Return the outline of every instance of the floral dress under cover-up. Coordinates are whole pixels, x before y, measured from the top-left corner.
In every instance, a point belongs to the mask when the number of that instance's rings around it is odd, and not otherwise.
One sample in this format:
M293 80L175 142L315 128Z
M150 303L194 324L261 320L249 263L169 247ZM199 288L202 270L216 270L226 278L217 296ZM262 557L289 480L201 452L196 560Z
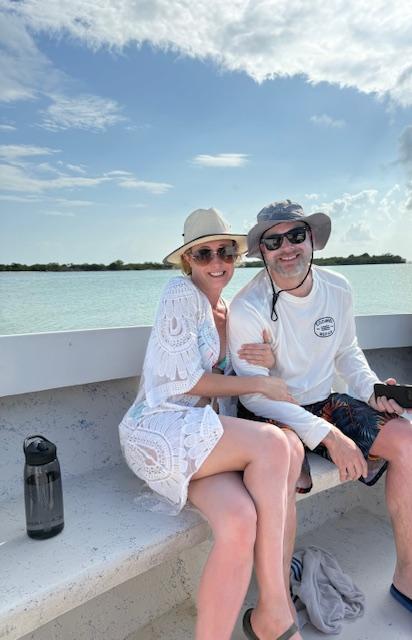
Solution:
M193 283L190 277L179 276L171 279L166 286L162 296L148 344L137 398L124 417L119 427L120 440L122 451L128 465L137 476L145 481L150 488L162 497L159 502L167 503L169 513L178 513L186 503L188 485L192 476L200 467L223 434L223 429L218 416L210 404L196 407L201 398L186 393L196 385L205 372L211 372L219 357L220 343L209 300ZM236 415L231 398L218 399L220 413L227 415ZM229 359L224 372L229 373Z

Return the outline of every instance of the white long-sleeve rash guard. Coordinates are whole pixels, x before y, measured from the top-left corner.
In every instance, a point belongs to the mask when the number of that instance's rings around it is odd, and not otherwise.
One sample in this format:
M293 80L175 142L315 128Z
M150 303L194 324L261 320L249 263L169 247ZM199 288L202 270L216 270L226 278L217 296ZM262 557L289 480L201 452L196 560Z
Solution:
M331 392L335 371L346 381L355 397L367 402L378 379L370 369L365 357L357 343L350 285L344 277L333 272L313 267L313 285L310 293L304 297L297 297L284 291L280 294L277 304L278 321L274 322L271 318L272 291L267 273L263 270L237 294L230 305L229 318L229 345L233 366L238 375L270 375L282 378L300 405L306 405L326 399ZM306 445L313 450L330 431L330 424L307 411L300 406L285 402L273 401L260 394L241 395L241 402L256 415L277 420L293 428ZM273 340L272 346L276 360L275 367L271 370L242 361L237 353L242 344L262 342L262 330L267 329Z

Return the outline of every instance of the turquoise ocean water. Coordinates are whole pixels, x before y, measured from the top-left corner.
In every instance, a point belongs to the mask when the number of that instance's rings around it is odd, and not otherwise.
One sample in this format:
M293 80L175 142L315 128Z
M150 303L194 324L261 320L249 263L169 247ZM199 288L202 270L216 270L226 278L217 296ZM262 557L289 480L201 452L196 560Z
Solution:
M0 335L79 329L144 325L152 324L160 293L167 280L178 273L173 271L126 271L122 272L86 272L68 273L6 272L0 273ZM412 264L392 264L388 265L360 265L332 267L334 271L344 274L350 282L354 291L355 314L375 314L412 313ZM258 269L239 268L223 294L228 300L257 273Z

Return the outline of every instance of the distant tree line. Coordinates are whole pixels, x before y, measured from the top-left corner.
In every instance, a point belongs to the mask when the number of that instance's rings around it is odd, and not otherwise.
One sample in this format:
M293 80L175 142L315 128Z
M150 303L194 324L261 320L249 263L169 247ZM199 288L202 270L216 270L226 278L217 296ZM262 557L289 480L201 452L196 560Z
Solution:
M398 255L394 255L390 253L386 253L381 255L369 255L368 253L364 253L358 256L351 254L347 257L338 257L320 258L314 259L314 263L321 266L334 265L368 264L378 264L401 263L405 263L406 259Z
M314 258L313 263L320 266L347 265L372 264L405 263L406 263L406 259L400 256L389 253L378 255L369 255L368 253L364 253L358 256L351 254L347 257L342 257ZM261 260L257 260L246 263L245 266L250 267L258 267L263 266L263 262Z
M0 271L26 271L59 272L92 271L113 271L136 270L161 270L170 269L170 266L155 262L133 263L125 263L121 260L117 260L107 265L100 263L86 263L76 264L72 263L62 264L52 262L52 263L41 264L39 263L28 265L17 263L13 263L9 265L0 264Z
M58 272L95 271L157 270L166 270L174 267L155 262L131 263L125 263L121 260L117 260L107 265L94 263L88 263L76 264L72 263L64 264L55 263L55 262L44 264L39 263L28 265L18 263L4 264L0 264L0 271L25 271ZM390 253L379 255L371 255L365 253L358 256L352 254L346 257L315 258L313 262L318 265L322 266L339 265L405 263L406 259L398 255L394 255ZM243 261L242 267L260 267L264 264L259 260L253 261Z

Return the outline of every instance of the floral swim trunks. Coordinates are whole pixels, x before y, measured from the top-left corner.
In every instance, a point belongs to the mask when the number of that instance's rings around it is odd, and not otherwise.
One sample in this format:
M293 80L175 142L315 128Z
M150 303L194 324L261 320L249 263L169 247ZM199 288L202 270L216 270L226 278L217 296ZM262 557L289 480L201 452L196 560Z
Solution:
M370 486L376 483L386 469L388 464L386 460L370 454L370 450L381 428L396 416L392 414L379 412L365 403L346 394L332 393L323 401L303 406L308 411L334 425L355 442L367 461L368 469L368 474L366 478L361 477L360 481ZM301 475L298 482L297 493L308 493L312 487L312 482L309 461L305 453ZM238 417L276 424L276 420L256 416L248 410L239 401L238 408ZM330 460L329 453L324 445L320 444L315 448L314 452Z

